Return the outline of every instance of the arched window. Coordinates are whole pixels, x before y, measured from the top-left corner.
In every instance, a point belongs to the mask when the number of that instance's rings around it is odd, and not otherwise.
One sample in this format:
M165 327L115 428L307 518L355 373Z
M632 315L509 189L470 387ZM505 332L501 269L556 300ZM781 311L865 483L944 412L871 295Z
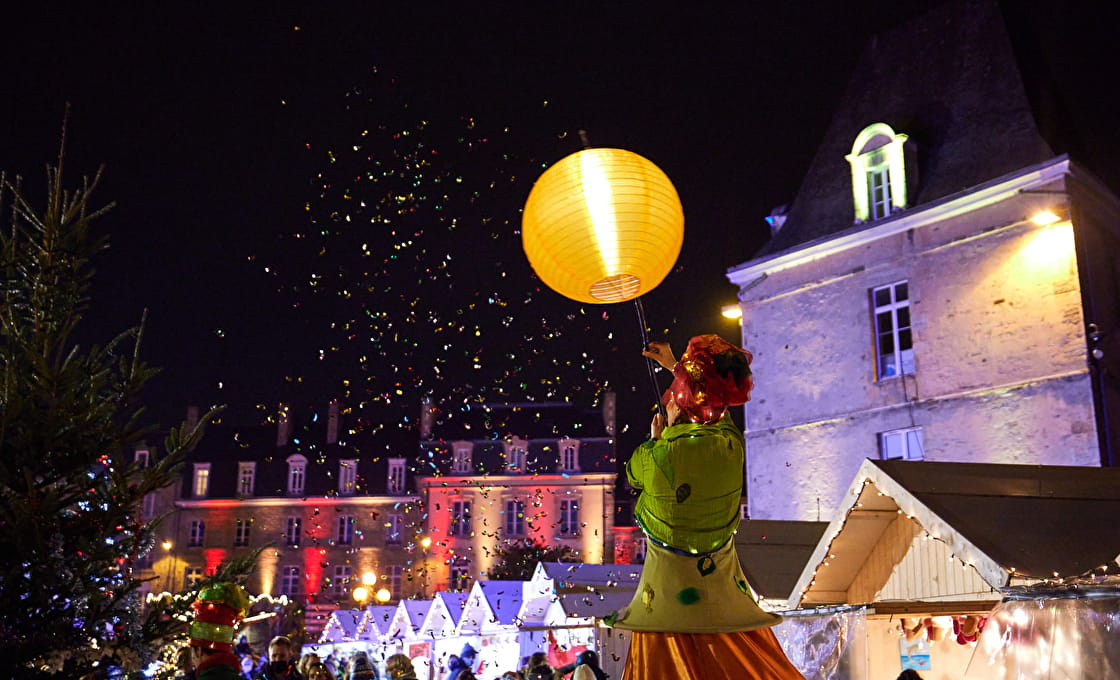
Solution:
M896 133L886 123L873 123L860 132L853 145L851 153L845 157L851 165L855 222L859 223L881 219L907 207L907 189L903 147L908 138L906 134Z

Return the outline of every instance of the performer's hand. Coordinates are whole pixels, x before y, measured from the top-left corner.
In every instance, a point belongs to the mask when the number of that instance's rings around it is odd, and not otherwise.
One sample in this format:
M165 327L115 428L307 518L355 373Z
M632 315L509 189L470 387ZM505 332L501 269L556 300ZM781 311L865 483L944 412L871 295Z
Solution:
M680 422L681 410L674 400L671 400L666 404L665 408L668 418L669 425L675 425Z
M650 435L651 439L658 439L666 426L665 417L660 413L655 413L651 422Z
M664 368L671 371L674 367L677 361L670 347L669 343L661 342L653 342L648 345L647 349L642 352L643 356L652 359Z

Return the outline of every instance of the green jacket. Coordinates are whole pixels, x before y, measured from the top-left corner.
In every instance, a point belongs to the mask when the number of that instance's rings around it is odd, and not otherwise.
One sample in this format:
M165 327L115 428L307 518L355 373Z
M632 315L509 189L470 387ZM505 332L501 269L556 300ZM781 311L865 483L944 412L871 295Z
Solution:
M636 521L648 536L675 549L695 553L710 552L720 547L731 537L738 525L744 470L744 437L727 413L723 418L714 425L682 424L665 428L660 439L646 441L636 449L626 467L629 484L641 492L635 508Z

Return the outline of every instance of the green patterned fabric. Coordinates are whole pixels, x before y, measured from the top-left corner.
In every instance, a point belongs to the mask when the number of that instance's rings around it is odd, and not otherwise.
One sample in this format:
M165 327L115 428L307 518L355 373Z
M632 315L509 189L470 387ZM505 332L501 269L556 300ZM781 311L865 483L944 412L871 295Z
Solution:
M674 425L665 429L660 439L649 440L636 449L626 467L629 484L642 491L635 508L635 518L648 536L672 548L691 553L710 553L728 542L738 525L744 469L744 438L727 413L713 425L689 424Z

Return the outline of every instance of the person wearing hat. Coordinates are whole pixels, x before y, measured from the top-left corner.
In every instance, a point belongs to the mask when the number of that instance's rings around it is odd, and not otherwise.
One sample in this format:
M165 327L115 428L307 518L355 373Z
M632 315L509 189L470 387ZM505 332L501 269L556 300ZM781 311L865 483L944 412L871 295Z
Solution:
M197 680L232 680L239 677L240 660L233 652L235 631L249 605L249 600L243 589L234 583L218 582L202 589L192 606L195 616L189 627L189 643L194 664L193 677Z
M391 680L417 680L417 676L414 667L410 658L406 655L398 653L390 656L386 661L386 672Z
M662 397L667 416L654 415L649 440L636 449L626 466L628 482L640 492L634 511L635 520L647 537L646 561L632 603L604 620L609 625L634 632L622 680L710 677L761 677L786 680L803 678L786 657L770 628L782 618L760 609L750 591L731 539L738 525L745 463L744 437L726 409L746 403L753 388L750 353L714 335L694 336L678 362L668 343L651 343L642 354L673 372L674 381Z

